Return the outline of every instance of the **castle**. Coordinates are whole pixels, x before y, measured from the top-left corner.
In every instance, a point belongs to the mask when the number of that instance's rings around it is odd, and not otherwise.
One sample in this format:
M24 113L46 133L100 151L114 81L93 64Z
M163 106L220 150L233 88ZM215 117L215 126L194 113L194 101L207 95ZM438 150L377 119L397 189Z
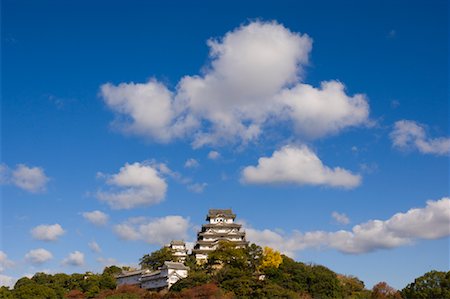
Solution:
M207 261L208 253L214 251L218 246L220 241L226 241L230 242L239 248L246 247L248 243L245 238L245 232L241 230L241 224L234 223L236 216L231 209L210 209L206 217L207 224L202 225L201 231L197 235L197 241L192 251L198 263L203 263ZM147 269L128 271L123 271L120 275L116 276L117 285L136 285L142 288L155 290L164 289L168 289L179 280L188 276L188 272L189 268L184 265L187 255L186 245L184 241L176 240L165 246L172 250L173 254L173 261L166 261L162 267L155 271L151 271Z
M201 231L197 235L197 241L192 252L195 256L198 262L206 262L208 253L216 249L220 241L228 241L232 243L237 247L246 247L248 243L245 238L245 232L241 231L241 224L234 223L236 216L231 209L210 209L206 217L206 219L209 223L202 225Z

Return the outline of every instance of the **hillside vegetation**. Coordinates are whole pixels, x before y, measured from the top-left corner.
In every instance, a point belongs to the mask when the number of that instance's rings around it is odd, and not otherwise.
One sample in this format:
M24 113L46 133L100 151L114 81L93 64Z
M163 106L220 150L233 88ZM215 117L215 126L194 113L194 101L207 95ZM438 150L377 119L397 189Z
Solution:
M131 299L150 298L299 298L303 299L314 298L348 298L352 299L365 298L383 299L392 298L450 298L450 272L431 271L416 279L399 292L382 281L370 290L366 289L363 282L356 277L338 274L321 265L311 265L298 262L268 247L263 249L254 244L244 248L234 248L230 243L221 243L217 250L210 254L207 263L198 265L193 256L189 256L185 264L190 267L189 276L177 282L169 291L151 292L132 286L122 286L116 289L115 275L121 272L121 268L114 266L105 268L102 274L50 274L37 273L31 278L20 278L12 290L5 287L0 288L0 298L38 299L43 298L53 299L62 298L80 299L89 298ZM141 266L155 269L171 256L165 247L141 258Z

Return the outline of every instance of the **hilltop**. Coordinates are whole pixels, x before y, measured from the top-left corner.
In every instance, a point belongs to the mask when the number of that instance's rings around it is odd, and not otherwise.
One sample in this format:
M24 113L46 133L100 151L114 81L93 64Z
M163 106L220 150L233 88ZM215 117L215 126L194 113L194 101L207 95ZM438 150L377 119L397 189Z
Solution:
M38 299L43 298L53 299L62 298L78 299L89 298L131 299L150 298L295 298L303 299L314 298L393 298L450 298L450 272L431 271L420 277L400 291L396 291L383 282L379 283L371 290L366 289L363 282L356 277L338 274L324 266L308 264L295 261L291 258L267 247L263 249L254 243L244 248L236 248L228 243L222 241L220 246L210 254L206 263L198 264L193 255L188 256L185 263L190 269L188 277L175 283L170 290L152 292L133 286L116 286L115 276L122 272L122 268L115 266L105 268L102 274L85 273L68 275L63 273L51 275L37 272L32 278L24 277L18 280L13 290L4 287L0 288L0 298ZM165 247L155 252L142 257L140 263L142 267L158 268L165 259L160 251L167 251Z

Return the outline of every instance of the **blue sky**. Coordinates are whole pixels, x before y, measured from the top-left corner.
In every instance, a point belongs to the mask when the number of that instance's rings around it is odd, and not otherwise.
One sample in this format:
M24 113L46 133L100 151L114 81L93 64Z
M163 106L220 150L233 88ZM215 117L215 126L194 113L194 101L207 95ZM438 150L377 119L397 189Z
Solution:
M38 271L61 272L101 271L105 264L136 264L140 256L157 249L172 238L182 238L191 243L209 208L232 208L246 228L248 240L273 247L304 262L322 264L339 273L357 275L369 287L382 280L399 289L430 269L449 270L449 202L448 5L447 1L371 1L359 4L353 1L245 1L159 1L74 1L2 1L2 5L1 205L1 230L0 274L2 285Z

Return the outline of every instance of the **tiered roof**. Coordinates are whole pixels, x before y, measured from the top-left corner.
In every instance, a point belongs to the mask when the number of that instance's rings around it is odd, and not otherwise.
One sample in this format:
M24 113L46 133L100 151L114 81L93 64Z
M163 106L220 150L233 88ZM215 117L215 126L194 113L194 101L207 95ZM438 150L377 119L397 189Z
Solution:
M192 252L196 254L207 254L216 248L220 241L227 241L238 247L248 246L248 243L245 239L245 232L240 231L241 227L241 224L232 223L236 217L236 216L231 209L210 209L206 217L206 221L219 217L233 220L228 222L210 223L202 225L202 229L197 235L197 242ZM234 231L220 232L224 229L231 229ZM207 232L208 229L212 229L214 232ZM203 239L213 239L207 241Z
M234 215L231 209L210 209L206 218L207 222L208 221L212 218L220 217L221 216L225 218L230 218L235 219L236 217L235 213Z

